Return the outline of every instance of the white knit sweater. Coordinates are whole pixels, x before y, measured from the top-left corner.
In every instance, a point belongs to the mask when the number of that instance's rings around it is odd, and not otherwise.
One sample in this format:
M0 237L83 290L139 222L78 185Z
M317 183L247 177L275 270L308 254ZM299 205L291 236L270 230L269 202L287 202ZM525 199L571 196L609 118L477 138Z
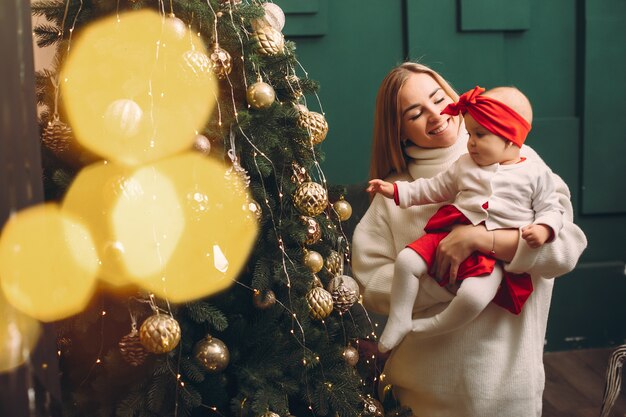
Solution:
M542 358L546 327L554 280L550 279L572 271L587 242L583 232L574 224L568 187L555 175L560 204L565 208L563 227L554 242L532 250L521 238L515 257L505 268L515 273L529 272L533 280L534 291L518 317L492 303L470 324L453 332L421 340L409 334L393 351L385 367L383 385L392 384L394 394L401 404L412 408L416 417L537 417L541 415L544 374ZM442 204L432 204L401 209L392 200L377 195L354 231L352 267L355 277L364 288L364 301L367 309L388 315L394 261L399 251L424 233L423 229L427 221ZM466 149L467 136L463 135L453 147L436 149L408 148L407 153L411 158L407 173L389 177L390 181L432 177L452 164ZM429 295L430 302L423 302L414 309L414 317L429 317L443 310L452 296L427 277L421 280L420 293ZM524 146L521 154L531 160L541 160L532 149Z

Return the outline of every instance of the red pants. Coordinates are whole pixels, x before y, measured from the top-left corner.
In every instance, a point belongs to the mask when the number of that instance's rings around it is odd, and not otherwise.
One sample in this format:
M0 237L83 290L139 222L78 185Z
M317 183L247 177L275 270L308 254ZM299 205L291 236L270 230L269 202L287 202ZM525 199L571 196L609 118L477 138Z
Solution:
M433 267L435 259L436 250L441 240L450 233L446 229L455 224L472 224L454 205L447 205L440 208L429 220L425 228L426 234L407 246L415 251L424 259L428 266L429 273L433 276ZM494 303L508 310L514 314L519 314L524 304L533 290L532 281L530 275L526 273L518 274L503 271L503 277L502 282L493 300ZM488 275L492 273L497 260L491 256L476 251L461 263L458 270L457 281L461 282L464 278ZM449 282L449 270L444 277L438 282L440 286L446 286Z

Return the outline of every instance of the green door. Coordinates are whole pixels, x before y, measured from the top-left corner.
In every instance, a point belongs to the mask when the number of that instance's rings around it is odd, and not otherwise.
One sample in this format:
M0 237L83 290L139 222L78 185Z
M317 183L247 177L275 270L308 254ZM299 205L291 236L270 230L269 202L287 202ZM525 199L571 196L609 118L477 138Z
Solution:
M624 263L626 255L626 133L621 127L626 108L626 37L621 28L626 22L626 3L622 0L373 0L283 0L278 2L287 12L286 34L297 42L299 58L311 77L321 82L320 99L331 129L323 146L326 156L323 167L330 183L361 184L367 179L370 154L372 118L377 87L390 68L408 58L429 65L440 72L460 93L478 85L488 88L500 85L515 85L527 94L534 107L533 129L527 141L569 185L574 203L576 220L588 237L589 245L576 270L556 283L547 338L547 350L622 344L626 336L626 284ZM365 193L354 193L351 197L356 206L366 207ZM309 108L318 111L316 98L309 98Z

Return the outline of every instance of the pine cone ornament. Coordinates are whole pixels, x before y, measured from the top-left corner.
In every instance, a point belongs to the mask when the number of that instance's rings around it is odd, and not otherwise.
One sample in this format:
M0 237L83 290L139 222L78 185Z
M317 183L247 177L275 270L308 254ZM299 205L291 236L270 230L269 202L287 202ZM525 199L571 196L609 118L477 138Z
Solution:
M284 37L282 33L270 26L263 26L254 31L251 37L255 44L255 48L260 55L273 56L284 52Z
M121 355L124 360L132 366L138 366L144 363L148 355L148 353L140 341L139 333L135 327L130 333L122 337L118 344Z
M358 284L352 277L345 275L338 275L329 282L328 289L332 296L334 308L341 313L344 313L350 309L354 303L358 301L360 293Z
M333 307L333 302L331 294L323 288L319 282L319 280L316 276L316 284L306 295L307 302L309 307L309 312L312 318L319 320L323 320L331 314Z
M70 147L72 139L72 129L66 124L56 117L47 123L42 135L42 141L44 145L55 153L61 153L67 151Z
M341 274L342 270L342 262L341 255L337 251L331 250L325 261L325 267L327 272L333 277Z
M164 353L172 351L178 344L180 340L181 334L180 326L176 320L170 316L166 315L155 314L146 319L141 326L140 331L140 339L141 343L149 352L156 353Z
M318 222L314 218L307 216L300 216L300 219L306 228L306 232L305 245L311 245L317 243L321 238L321 233L322 235L321 229Z
M325 139L329 129L328 124L324 116L320 113L309 111L306 112L302 111L298 119L298 126L310 133L309 134L313 145L316 145L320 143Z
M315 216L320 214L325 210L328 205L328 197L326 189L320 184L313 182L303 182L296 190L293 196L294 205L302 215Z

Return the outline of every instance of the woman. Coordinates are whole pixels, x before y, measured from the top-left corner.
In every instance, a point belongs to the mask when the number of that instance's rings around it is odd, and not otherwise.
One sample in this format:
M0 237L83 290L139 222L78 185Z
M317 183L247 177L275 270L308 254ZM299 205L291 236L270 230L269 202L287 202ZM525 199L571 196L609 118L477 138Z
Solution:
M519 417L540 416L544 383L543 346L554 277L572 271L586 244L585 236L573 222L569 190L560 178L555 175L561 205L566 208L562 230L553 242L533 250L521 238L518 229L497 230L494 235L482 226L459 226L440 243L436 259L438 277L450 269L451 278L455 276L459 263L475 250L490 254L492 249L510 272L530 272L535 289L521 314L516 316L492 304L476 319L463 328L446 334L422 339L411 333L393 351L385 367L383 385L392 384L394 395L417 416L436 417ZM370 178L386 178L390 181L432 177L449 166L466 151L467 133L459 116L441 116L441 110L459 97L442 77L427 67L413 63L404 63L391 71L383 81L377 96ZM365 306L378 313L388 314L394 262L399 251L422 234L425 223L441 205L436 204L400 209L391 200L376 196L355 230L353 241L353 272L363 287ZM414 307L414 318L430 317L443 310L454 295L428 278L420 282L421 290ZM533 150L524 145L522 152L524 157L541 160Z

